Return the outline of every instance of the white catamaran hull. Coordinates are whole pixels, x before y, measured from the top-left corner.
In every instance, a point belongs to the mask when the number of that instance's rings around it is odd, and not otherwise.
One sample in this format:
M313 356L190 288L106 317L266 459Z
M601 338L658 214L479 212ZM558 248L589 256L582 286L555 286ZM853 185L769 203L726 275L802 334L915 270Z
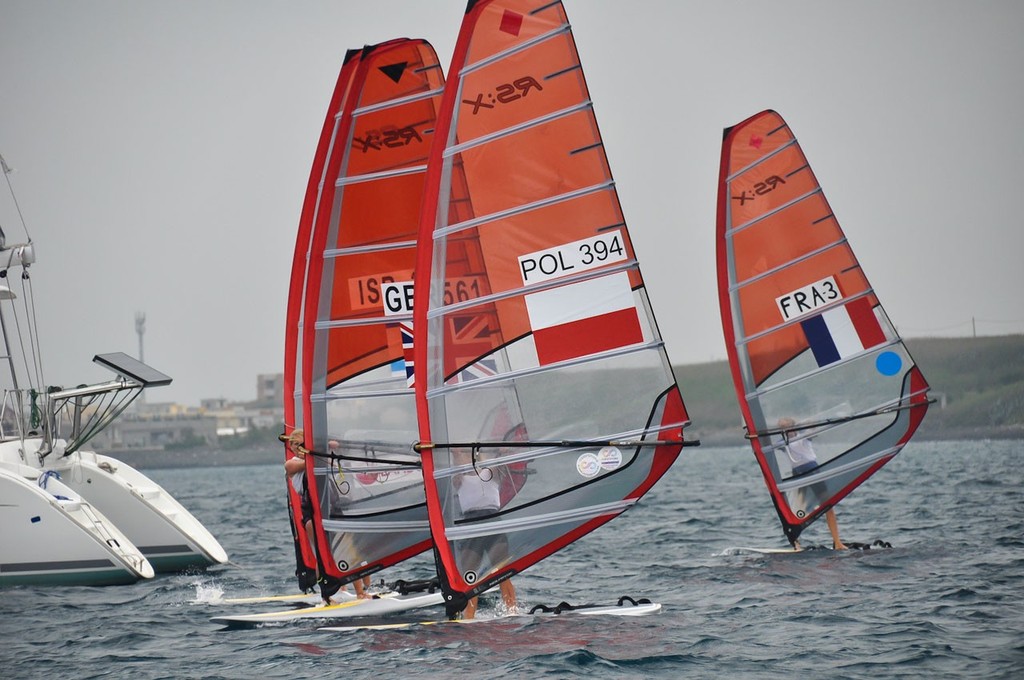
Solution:
M100 510L140 549L159 574L226 563L229 557L217 540L194 516L163 488L145 475L122 461L92 452L84 451L60 458L47 468L60 473L62 481Z
M128 583L154 574L154 567L131 541L141 544L162 572L226 561L226 554L204 527L152 480L116 460L81 451L84 444L117 418L146 388L170 385L172 378L121 352L94 355L93 362L112 372L115 377L99 383L68 388L44 384L33 295L28 270L36 261L33 243L8 244L0 232L0 255L6 262L0 284L0 469L4 472L0 496L0 583ZM7 276L11 267L22 267L21 277ZM26 317L20 320L18 298L23 298ZM3 309L7 307L15 323L9 327ZM10 342L9 331L17 330L17 343ZM145 315L135 318L140 334ZM15 207L13 185L7 181ZM10 286L19 284L17 294Z
M0 523L3 538L0 542L0 586L38 584L91 585L128 584L154 575L154 570L146 558L114 524L70 488L51 477L45 480L46 488L42 488L37 481L41 474L36 468L12 461L8 449L21 446L19 442L0 443Z

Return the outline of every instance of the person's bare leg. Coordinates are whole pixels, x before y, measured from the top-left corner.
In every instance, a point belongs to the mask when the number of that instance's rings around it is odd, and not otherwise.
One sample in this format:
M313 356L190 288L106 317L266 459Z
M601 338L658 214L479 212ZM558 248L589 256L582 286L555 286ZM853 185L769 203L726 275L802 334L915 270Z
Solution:
M355 580L353 583L355 594L358 599L371 599L372 595L366 591L370 587L371 581L371 577L368 575Z
M837 521L834 509L830 508L826 513L826 518L829 529L833 539L833 548L836 550L846 550L847 546L841 541L838 528Z
M501 582L500 589L504 604L508 613L515 613L517 602L515 589L510 579Z
M315 540L315 534L313 528L313 524L311 520L307 520L305 524L305 530L309 543L314 555L315 555L317 550Z
M462 613L462 619L467 620L473 619L477 608L478 600L477 596L472 598L470 598L465 608Z

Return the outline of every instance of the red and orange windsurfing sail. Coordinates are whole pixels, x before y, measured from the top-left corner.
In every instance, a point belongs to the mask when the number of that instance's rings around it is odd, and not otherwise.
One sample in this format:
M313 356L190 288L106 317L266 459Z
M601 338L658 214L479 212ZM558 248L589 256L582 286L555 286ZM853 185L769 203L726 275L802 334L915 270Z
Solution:
M402 295L410 288L415 264L416 235L428 153L434 136L436 114L443 86L443 73L432 47L423 40L400 39L364 48L356 59L347 93L329 117L335 128L327 148L314 209L308 212L313 227L306 238L308 253L300 323L289 330L298 334L298 345L290 345L291 356L300 357L301 389L298 397L307 448L315 453L307 458L307 483L313 499L322 572L344 584L417 554L431 546L419 458L411 448L417 437L414 394L408 382L407 354L411 364L411 300L405 308Z
M483 0L469 4L457 42L437 123L437 142L431 151L419 239L414 320L415 383L426 493L439 573L451 614L472 597L555 552L630 508L660 477L678 456L688 418L656 325L620 206L572 35L562 4L545 0Z
M927 411L928 385L878 301L792 131L777 113L767 110L727 130L723 144L718 199L717 246L720 307L733 378L750 441L788 539L794 542L805 528L898 453L915 431Z
M338 123L359 59L359 50L349 50L346 54L329 106L315 154L298 227L292 265L286 316L284 367L284 404L285 438L296 428L302 428L303 404L302 394L296 388L301 385L301 345L300 341L310 242L330 154L338 149L335 144ZM295 543L297 566L296 573L301 591L310 590L316 583L317 563L302 520L301 487L288 484L288 503ZM286 460L293 455L286 445L285 450Z

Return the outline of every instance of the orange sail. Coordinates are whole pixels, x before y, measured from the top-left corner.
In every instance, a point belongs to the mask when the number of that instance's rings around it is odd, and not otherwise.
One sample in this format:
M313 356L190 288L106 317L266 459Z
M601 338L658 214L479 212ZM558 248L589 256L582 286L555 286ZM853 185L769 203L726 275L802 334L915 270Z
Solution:
M621 514L649 490L677 458L688 418L656 325L614 185L570 27L562 3L533 0L484 0L470 3L457 42L438 120L437 144L431 150L419 239L414 318L415 383L427 501L439 572L450 615L460 610L469 598L505 580Z
M720 309L733 377L749 438L788 539L795 542L803 529L874 473L908 442L927 411L928 385L878 301L791 129L777 113L767 110L727 130L723 144L718 201L717 246Z
M285 328L284 377L284 402L285 437L302 426L303 403L302 394L295 389L301 384L300 326L302 322L310 242L330 154L338 150L334 143L338 120L359 62L360 50L349 50L346 54L329 106L314 158L298 228L291 272ZM297 560L296 574L301 591L310 590L317 581L317 563L303 521L301 486L289 484L287 493ZM286 460L293 455L286 445L285 450Z
M423 40L399 39L362 49L341 108L334 113L335 129L325 165L313 218L299 335L301 342L301 412L307 447L315 454L307 457L307 483L313 499L321 570L345 584L417 554L431 546L419 458L411 449L417 435L414 394L407 381L406 358L412 307L403 308L402 293L411 283L415 263L416 235L427 157L434 135L436 113L443 86L443 73L432 47Z

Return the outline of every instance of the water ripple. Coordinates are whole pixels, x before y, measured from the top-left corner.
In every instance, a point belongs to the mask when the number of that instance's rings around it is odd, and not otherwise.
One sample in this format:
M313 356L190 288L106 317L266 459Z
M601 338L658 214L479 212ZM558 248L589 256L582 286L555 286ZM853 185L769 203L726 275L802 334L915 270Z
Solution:
M621 595L656 598L664 607L661 615L632 620L588 617L501 618L472 625L421 626L403 630L327 633L308 622L229 631L208 622L231 597L294 591L288 530L278 466L151 471L156 481L189 504L226 547L234 564L199 573L168 575L130 586L102 588L9 588L0 594L0 675L4 678L226 678L240 680L310 677L380 678L519 678L838 677L860 679L953 677L1024 678L1024 473L1016 442L915 443L838 507L842 535L864 543L883 538L895 547L865 552L809 551L794 555L753 555L734 550L737 546L785 547L786 543L752 457L741 448L689 450L635 509L514 579L523 604L613 602ZM421 577L433 568L429 554L386 572L387 579ZM825 543L829 532L820 522L807 530L804 545ZM495 615L500 599L490 594L481 600L481 618Z

